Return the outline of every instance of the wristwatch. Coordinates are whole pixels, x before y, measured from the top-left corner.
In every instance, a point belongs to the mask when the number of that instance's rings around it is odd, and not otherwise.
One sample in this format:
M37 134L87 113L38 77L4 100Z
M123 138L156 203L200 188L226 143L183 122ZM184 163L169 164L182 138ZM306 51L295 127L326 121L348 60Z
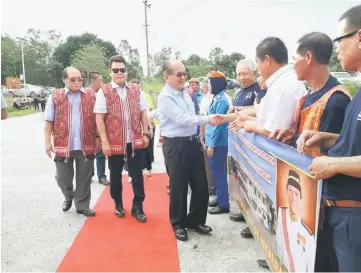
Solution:
M150 139L150 134L148 133L144 133L141 135L145 136L149 137L147 138Z

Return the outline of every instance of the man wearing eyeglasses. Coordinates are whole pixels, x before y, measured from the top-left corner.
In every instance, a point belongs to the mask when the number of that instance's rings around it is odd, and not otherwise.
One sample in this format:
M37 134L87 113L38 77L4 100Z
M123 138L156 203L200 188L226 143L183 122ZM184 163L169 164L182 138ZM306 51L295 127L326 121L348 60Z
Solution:
M328 259L324 259L322 268L316 268L316 270L331 272L361 272L361 238L360 234L361 226L361 146L360 138L361 134L361 90L360 88L346 109L344 121L340 134L335 134L323 132L307 131L303 132L297 142L297 149L302 153L313 147L321 147L329 149L327 156L316 157L309 168L311 174L316 179L323 179L323 185L322 196L324 209L319 224L321 228L319 236L323 237L322 241L318 243L317 247L326 254ZM339 20L339 28L340 36L334 40L338 45L338 58L344 70L361 72L361 5L351 8L343 14Z
M45 111L45 127L44 131L45 139L45 148L47 155L51 158L53 153L55 153L56 179L58 185L62 191L65 198L62 208L63 211L68 211L71 207L74 199L77 213L88 217L95 216L95 212L89 208L91 193L91 184L92 174L94 170L94 154L100 150L100 140L97 136L95 117L93 110L95 102L95 95L92 89L82 89L83 78L79 70L73 67L68 67L63 72L63 80L65 84L65 88L54 90L48 99ZM76 164L76 190L73 189L74 167L74 160ZM53 137L54 147L50 138Z
M190 96L185 86L185 82L187 77L183 63L179 59L165 62L163 70L166 83L158 98L158 110L163 140L162 148L166 166L170 181L170 219L176 239L184 241L188 240L186 228L190 228L201 234L209 234L212 230L210 227L205 225L207 216L207 212L209 197L207 180L204 162L203 149L197 131L197 126L202 124L215 123L215 116L206 116L196 115L194 105ZM188 182L192 191L189 212L187 216L187 200Z
M94 110L96 117L97 127L101 138L103 153L108 156L110 172L110 192L115 204L115 215L119 217L124 217L125 213L123 205L122 190L122 171L126 159L128 164L128 168L132 176L132 184L134 195L131 214L139 222L146 222L147 218L143 210L143 202L145 198L141 159L142 159L142 149L147 148L149 144L150 136L148 129L147 102L144 96L141 92L139 86L127 83L127 71L125 59L121 55L117 55L110 58L109 63L110 75L112 80L110 84L106 84L98 91Z

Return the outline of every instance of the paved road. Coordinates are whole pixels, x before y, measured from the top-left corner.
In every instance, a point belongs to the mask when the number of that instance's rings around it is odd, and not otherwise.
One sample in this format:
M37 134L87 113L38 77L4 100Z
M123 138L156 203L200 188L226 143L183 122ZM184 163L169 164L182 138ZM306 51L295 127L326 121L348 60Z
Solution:
M1 248L2 272L26 272L41 271L54 272L57 268L84 223L85 218L76 214L74 209L64 214L61 209L63 197L54 179L54 163L45 155L43 141L43 125L42 114L35 114L19 118L12 118L1 122L2 131L1 160ZM255 241L242 239L239 235L245 224L234 223L228 220L227 214L219 216L209 216L208 223L214 230L212 236L206 237L191 233L189 242L178 242L181 270L187 272L242 271L260 271L255 262L255 258L262 258L263 254ZM156 147L154 172L165 172L161 149ZM95 204L105 187L95 181L92 185L92 198L91 207Z

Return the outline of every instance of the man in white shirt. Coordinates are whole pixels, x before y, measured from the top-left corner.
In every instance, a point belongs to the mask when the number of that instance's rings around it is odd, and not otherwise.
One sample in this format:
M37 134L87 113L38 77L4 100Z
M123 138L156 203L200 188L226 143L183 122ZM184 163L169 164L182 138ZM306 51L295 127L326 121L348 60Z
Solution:
M292 65L288 65L288 51L283 41L276 37L268 37L260 42L256 49L256 58L257 68L263 79L265 79L268 90L266 95L261 101L259 109L255 108L246 109L236 114L231 114L221 118L220 121L233 121L229 129L236 130L243 128L248 132L253 133L257 133L268 137L270 133L279 128L287 129L293 127L294 118L299 99L307 93L305 85L302 81L298 81L296 73L293 69Z
M133 203L131 214L139 222L146 222L147 218L143 210L143 202L145 198L144 185L141 162L142 149L147 148L149 144L150 137L148 129L147 102L143 93L141 93L139 86L130 84L126 82L127 76L126 62L122 56L118 55L112 57L109 61L110 76L112 80L111 83L105 85L98 91L94 111L96 115L97 128L102 142L102 149L105 156L108 156L110 172L110 192L115 204L115 215L119 217L124 217L125 213L123 205L122 190L122 172L124 165L126 159L128 163L128 168L132 175L132 184L134 195Z

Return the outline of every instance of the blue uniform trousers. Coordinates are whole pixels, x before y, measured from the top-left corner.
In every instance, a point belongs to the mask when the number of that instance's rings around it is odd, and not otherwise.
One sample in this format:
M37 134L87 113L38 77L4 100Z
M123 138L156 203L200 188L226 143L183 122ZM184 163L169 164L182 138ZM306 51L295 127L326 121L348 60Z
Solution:
M325 207L325 219L323 225L323 229L318 232L318 238L316 255L315 272L361 272L361 208Z
M227 162L228 146L214 147L214 153L213 157L209 158L209 162L213 177L216 189L216 196L220 207L225 208L229 208L230 206L229 202L229 198L227 178Z
M101 149L96 155L96 161L97 171L97 175L99 179L106 176L105 173L106 158Z

